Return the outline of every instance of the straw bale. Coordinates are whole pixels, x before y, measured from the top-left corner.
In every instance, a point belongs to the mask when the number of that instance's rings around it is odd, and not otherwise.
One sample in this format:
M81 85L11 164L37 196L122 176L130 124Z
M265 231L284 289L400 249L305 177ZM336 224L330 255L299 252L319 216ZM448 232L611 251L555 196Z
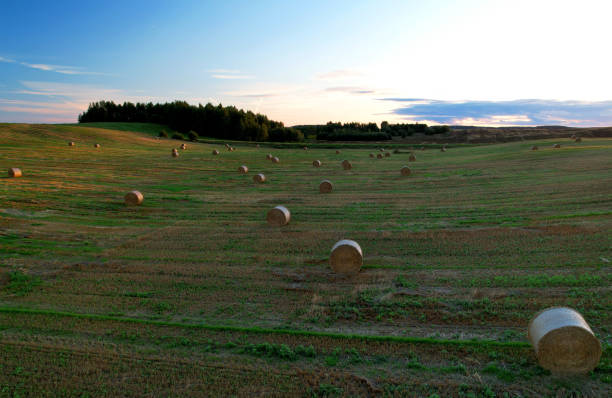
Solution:
M265 175L260 173L253 176L253 181L257 182L258 183L265 183L266 179Z
M97 144L94 144L94 148L100 148L100 144L99 143L95 143Z
M285 207L279 205L268 211L267 216L267 223L272 226L279 226L277 227L283 226L289 223L291 217L289 210Z
M75 146L75 142L71 142L73 141L69 142L68 141L68 146Z
M280 161L278 157L274 157L271 159L273 163L279 163Z
M138 191L131 191L126 194L124 199L126 205L138 205L142 204L144 198L142 194Z
M219 155L220 152L219 151L215 149L215 150L212 151L212 154L215 155Z
M412 152L409 156L409 162L413 162L416 161L416 157Z
M320 160L314 160L312 164L313 164L314 167L321 167L322 164Z
M175 147L173 150L172 148L172 156L174 157L178 157L179 155L178 151Z
M536 147L535 145L531 147L531 150L538 150L539 149L537 145Z
M303 150L308 150L308 148L309 147L305 146L304 145Z
M245 165L241 165L238 169L239 173L242 174L247 174L248 172L248 167Z
M319 189L320 193L328 193L332 192L333 188L333 185L331 181L327 180L322 180L319 186Z
M555 149L557 149L561 148L561 145L560 144L556 144L552 147Z
M350 275L358 273L363 263L363 256L361 248L357 242L350 240L340 240L331 248L330 264L333 271L337 273Z
M380 153L378 153L376 157L378 158L376 159L382 159L383 157L384 156Z
M409 167L407 166L403 166L400 171L402 176L409 176L411 173L411 171Z
M540 365L555 374L586 374L595 368L599 362L602 352L601 343L595 336L591 329L579 312L567 307L552 307L541 311L533 317L528 326L528 338L533 346Z
M267 154L266 157L267 160L271 160L273 156L271 154Z
M578 143L582 142L582 138L581 137L577 137L576 139L575 137L575 142Z
M185 150L186 148L186 144L184 143L182 144L181 144L180 148L181 150Z
M390 157L391 155L391 153L389 152L385 152L384 155L386 157Z
M348 170L352 169L352 164L347 160L343 160L342 165L342 166L344 170Z
M370 158L374 158L375 157L373 153L370 153L369 156Z
M442 152L446 152L446 150L447 150L445 146L442 146L441 151Z
M17 178L22 176L22 171L18 168L9 168L8 171L8 176L10 177Z
M340 154L341 152L338 150L335 151L336 154Z

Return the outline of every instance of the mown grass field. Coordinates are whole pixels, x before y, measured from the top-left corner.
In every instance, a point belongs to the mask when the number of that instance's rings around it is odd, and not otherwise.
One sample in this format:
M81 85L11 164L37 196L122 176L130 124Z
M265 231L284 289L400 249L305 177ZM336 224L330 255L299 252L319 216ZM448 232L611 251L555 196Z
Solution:
M612 233L612 139L526 141L508 144L450 147L446 154L432 148L415 152L418 161L409 163L406 149L380 160L367 157L379 147L343 144L340 156L327 145L306 149L234 144L236 152L229 152L220 144L189 143L176 159L169 154L180 142L155 139L146 125L133 132L78 126L0 124L0 170L21 167L23 178L0 177L0 397L47 396L393 396L609 396L612 390ZM557 377L540 368L526 338L527 321L540 309L557 305L571 306L582 313L603 344L604 352L596 371L581 377ZM334 275L328 265L329 249L341 238L357 240L364 252L364 267L356 277ZM280 203L291 211L291 224L281 228L270 228L265 221L267 211ZM134 188L146 196L142 207L125 207L123 195ZM335 184L332 194L318 194L318 183L327 178ZM261 186L251 181L254 173L264 173L269 181ZM401 166L410 165L412 176L400 177ZM350 159L354 169L342 171L341 160ZM236 172L242 163L250 167L247 176ZM280 158L279 165L265 159L268 152ZM315 158L323 162L321 169L311 166Z

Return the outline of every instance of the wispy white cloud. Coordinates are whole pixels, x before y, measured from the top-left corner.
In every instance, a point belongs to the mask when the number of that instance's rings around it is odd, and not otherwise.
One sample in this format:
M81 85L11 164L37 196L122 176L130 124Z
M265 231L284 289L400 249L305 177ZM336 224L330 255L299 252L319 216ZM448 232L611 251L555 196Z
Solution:
M81 67L49 64L23 62L0 56L0 62L11 63L15 63L24 66L28 68L52 72L69 75L109 75L105 73L88 71Z
M212 74L211 77L217 79L232 80L236 80L251 79L254 77L249 75L229 74Z
M351 69L338 69L315 75L316 79L321 80L336 80L340 79L349 78L359 77L363 76L363 73L359 71Z
M377 92L374 90L356 86L336 86L334 87L329 87L325 89L325 91L330 92L338 92L352 94L373 94Z
M5 57L0 56L0 62L10 63L14 63L17 62L13 60Z

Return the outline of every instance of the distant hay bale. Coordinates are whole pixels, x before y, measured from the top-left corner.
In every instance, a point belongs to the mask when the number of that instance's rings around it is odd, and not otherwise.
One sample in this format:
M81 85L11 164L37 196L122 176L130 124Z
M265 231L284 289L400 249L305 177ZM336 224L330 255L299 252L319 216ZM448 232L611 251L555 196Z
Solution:
M381 152L385 152L385 149L384 148L380 148L379 151Z
M8 176L10 177L17 178L22 176L22 171L18 168L9 168L8 171Z
M342 166L344 170L348 170L352 169L352 164L347 160L343 160L342 162Z
M570 138L570 139L575 140L577 138L576 135L572 135Z
M186 148L186 144L184 143L182 144L181 144L180 148L181 150L185 150Z
M531 150L538 150L539 149L537 145L536 147L535 145L531 147Z
M411 171L409 167L407 166L403 166L400 171L402 176L409 176L411 173Z
M402 152L397 148L393 150L394 155L395 154L398 154Z
M409 156L409 162L413 162L416 161L416 157L415 155L411 153Z
M280 161L278 157L274 157L271 159L273 163L279 163Z
M133 206L142 204L144 199L143 194L138 191L131 191L126 194L124 199L126 205L131 205Z
M447 150L445 146L442 146L441 151L442 152L446 152L446 150Z
M228 150L230 146L229 145L229 144L225 143L224 145Z
M363 256L361 248L357 242L350 240L340 240L331 248L330 264L333 271L337 273L350 275L358 273L363 263Z
M391 153L389 152L385 152L384 155L386 157L390 157L391 155Z
M256 148L260 148L260 144L256 144Z
M577 137L576 139L575 137L575 142L578 143L582 142L582 138L581 137Z
M370 158L374 158L375 157L373 153L370 153L369 156Z
M69 142L68 141L68 146L75 146L75 142L71 142L73 141Z
M376 157L378 158L376 159L382 159L383 157L384 156L380 153L378 153Z
M273 156L271 154L267 154L266 157L267 160L271 160Z
M421 151L425 151L425 147L421 147L420 151L421 149Z
M320 193L328 193L332 192L333 188L333 185L331 181L327 180L322 180L319 186L319 189Z
M554 373L561 374L585 374L596 368L602 353L601 345L589 326L579 312L567 307L552 307L539 312L533 317L528 326L528 338L533 346L540 365Z
M253 181L257 182L258 183L265 183L266 179L265 175L260 173L253 176Z
M340 154L341 152L338 150L335 151L336 154Z
M212 151L212 154L215 155L219 155L220 152L219 151L215 149L215 150Z
M97 144L94 144L94 148L100 148L100 144L99 143L95 143Z
M308 150L308 148L309 147L305 146L304 145L303 150Z
M173 148L171 153L172 155L172 157L178 157L179 155L178 150L175 148Z
M561 148L561 145L560 144L556 144L552 147L555 149L557 149Z
M322 164L320 160L314 160L312 163L314 167L321 167Z
M235 148L230 146L228 149L228 151L232 152L235 151Z
M279 226L277 227L283 226L289 223L291 217L289 211L286 207L282 206L277 206L269 211L268 210L267 217L267 223L272 226Z
M248 167L245 165L241 165L238 169L239 173L243 174L247 174L248 172Z

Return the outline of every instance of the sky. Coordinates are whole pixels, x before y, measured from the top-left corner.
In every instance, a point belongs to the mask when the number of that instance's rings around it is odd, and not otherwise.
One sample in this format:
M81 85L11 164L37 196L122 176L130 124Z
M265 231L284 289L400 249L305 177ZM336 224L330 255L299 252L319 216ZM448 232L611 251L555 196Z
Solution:
M102 100L141 102L161 102L184 100L192 104L219 103L263 113L290 126L338 121L445 124L495 126L522 125L612 126L612 54L610 50L612 1L470 0L393 1L389 0L281 1L190 1L138 0L105 2L0 0L0 122L73 123L91 102Z

